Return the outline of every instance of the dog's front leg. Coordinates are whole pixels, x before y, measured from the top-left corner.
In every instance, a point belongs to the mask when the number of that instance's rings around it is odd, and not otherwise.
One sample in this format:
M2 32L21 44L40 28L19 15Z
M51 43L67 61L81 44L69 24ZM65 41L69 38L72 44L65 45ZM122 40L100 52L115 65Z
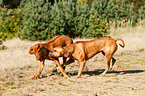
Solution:
M48 70L48 72L52 72L57 66L56 62L55 65L52 69Z
M32 78L32 79L36 79L39 78L41 73L43 69L45 64L43 63L46 61L40 61L39 69L37 75L35 77L35 74Z
M64 70L65 70L66 66L74 62L74 59L70 58L67 62L65 62L61 65ZM62 76L62 71L61 73L57 76Z
M62 67L58 60L54 60L54 61L59 67L61 71L61 72L64 76L64 78L68 78L67 74L66 73Z
M48 72L52 72L57 66L56 62L55 65L52 69L48 70ZM63 57L63 65L65 63L67 58Z
M80 77L85 65L86 61L82 61L84 62L80 62L80 68L77 76L75 76L75 78L79 78Z

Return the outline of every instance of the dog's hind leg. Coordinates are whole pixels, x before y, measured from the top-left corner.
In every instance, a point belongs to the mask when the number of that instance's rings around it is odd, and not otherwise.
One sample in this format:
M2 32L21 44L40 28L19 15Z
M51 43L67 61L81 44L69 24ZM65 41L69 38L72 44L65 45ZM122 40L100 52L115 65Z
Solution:
M110 65L110 69L108 70L111 70L116 61L116 59L112 57L111 61L112 59L112 63ZM104 50L103 52L102 50L102 54L105 56Z
M116 59L112 57L112 62L110 66L110 69L108 70L111 70L116 61Z
M101 75L101 76L105 76L105 74L109 71L110 67L110 63L112 56L113 55L105 55L106 65L106 69L105 70Z

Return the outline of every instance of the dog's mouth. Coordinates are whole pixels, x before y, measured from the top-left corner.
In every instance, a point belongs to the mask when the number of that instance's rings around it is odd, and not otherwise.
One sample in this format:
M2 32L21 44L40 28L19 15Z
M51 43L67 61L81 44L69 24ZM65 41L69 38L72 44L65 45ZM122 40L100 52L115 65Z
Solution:
M41 58L36 58L36 60L43 61Z
M36 60L43 61L47 58L43 56L39 56L41 57L36 57Z
M48 56L51 57L56 57L50 52L49 52Z

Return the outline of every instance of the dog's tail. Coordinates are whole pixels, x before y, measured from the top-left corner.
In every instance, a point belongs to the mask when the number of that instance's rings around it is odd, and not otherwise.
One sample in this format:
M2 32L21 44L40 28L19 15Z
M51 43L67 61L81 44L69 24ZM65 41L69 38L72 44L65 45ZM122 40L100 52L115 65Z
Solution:
M122 42L122 44L123 45L119 44L123 49L125 46L125 45L124 41L120 38L116 38L115 41L119 41L118 40Z

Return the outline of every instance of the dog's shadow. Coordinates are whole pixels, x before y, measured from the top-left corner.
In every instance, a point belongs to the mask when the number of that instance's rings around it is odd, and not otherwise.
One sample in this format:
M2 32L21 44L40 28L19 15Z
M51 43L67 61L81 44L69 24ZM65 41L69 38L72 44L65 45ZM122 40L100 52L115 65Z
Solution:
M145 72L145 70L122 70L120 71L109 71L105 74L111 74L109 75L113 74L118 75L133 74L141 73ZM89 71L84 71L81 73L85 75L92 76L99 75L105 71L105 69L95 69L92 71L87 70ZM78 70L74 70L76 71L71 71L67 72L67 75L72 76L74 76L78 74ZM48 75L50 76L57 75L61 74L60 73L59 71L59 73L55 72L51 72L53 73ZM45 75L44 75L40 78L44 78L49 77Z
M109 71L105 74L117 74L115 75L119 74L123 75L124 74L133 74L145 72L145 70L123 70L121 71ZM83 71L82 74L86 74L91 76L98 75L99 75L105 71L105 69L96 69L92 71L87 70L89 71ZM78 72L67 72L67 74L73 76L78 74Z

